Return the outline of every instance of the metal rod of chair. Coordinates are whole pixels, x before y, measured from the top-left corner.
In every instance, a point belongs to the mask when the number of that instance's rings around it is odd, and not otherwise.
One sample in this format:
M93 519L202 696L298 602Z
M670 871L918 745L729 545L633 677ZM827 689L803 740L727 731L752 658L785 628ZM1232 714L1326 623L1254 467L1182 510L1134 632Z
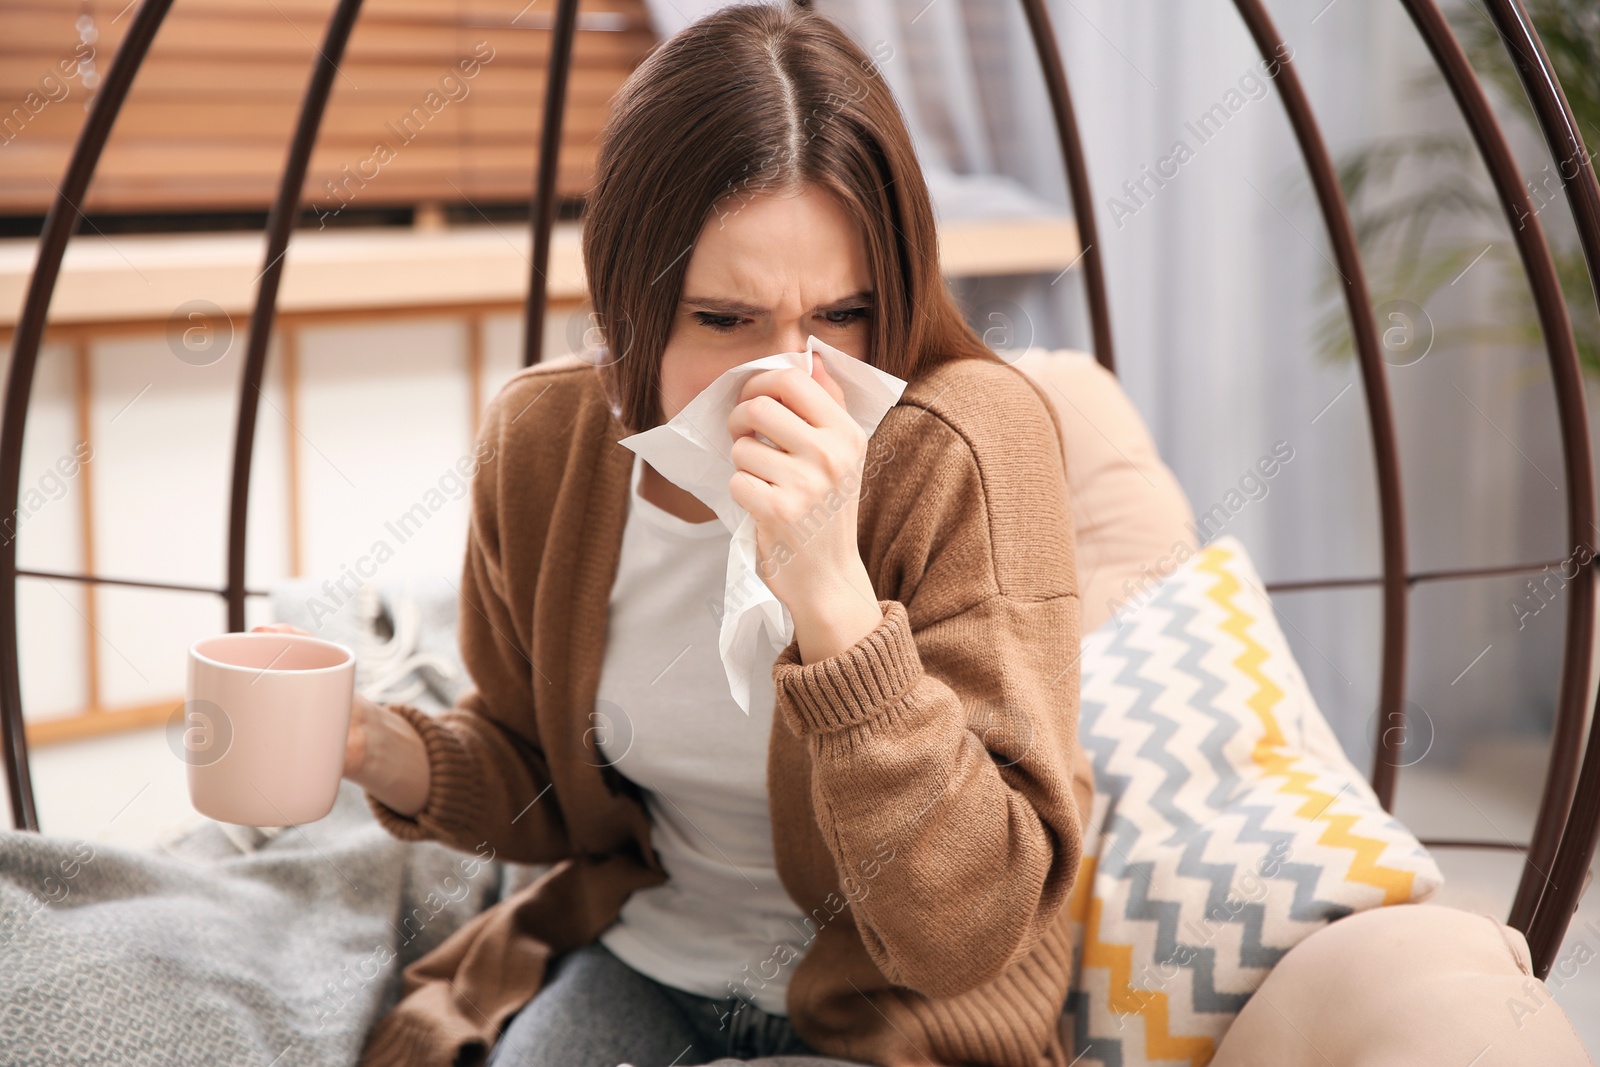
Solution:
M275 200L268 215L266 252L250 324L235 432L229 516L226 597L228 631L243 631L245 624L245 576L248 503L256 418L286 252L298 215L304 183L332 85L361 6L361 0L340 0L326 27L303 101Z
M1086 161L1060 50L1044 0L1021 0L1045 80L1066 172L1079 240L1095 358L1106 370L1115 372L1115 359L1102 247L1100 243Z
M526 305L522 363L525 368L541 361L547 303L549 247L554 218L560 146L578 11L578 0L560 0L553 30L536 176L531 207L532 237L532 258L530 262L530 282Z
M1536 573L1564 567L1570 560L1560 559L1542 561L1429 571L1411 572L1406 575L1406 582L1410 585L1435 582ZM1316 590L1369 587L1382 585L1384 580L1381 576L1276 581L1264 583L1267 592L1296 592Z
M1525 850L1525 864L1509 923L1526 932L1538 978L1547 974L1577 902L1600 829L1600 730L1591 729L1581 754L1596 623L1595 547L1597 502L1583 385L1574 337L1548 243L1483 89L1434 0L1402 0L1458 103L1494 181L1534 294L1555 386L1567 488L1567 532L1573 548L1591 549L1568 605L1554 739L1538 817L1529 845L1470 840L1433 840L1430 846ZM1377 475L1383 555L1382 577L1276 583L1276 592L1381 584L1384 612L1379 718L1372 784L1385 810L1392 810L1404 716L1403 701L1409 586L1418 582L1521 573L1551 564L1517 564L1408 574L1398 448L1385 371L1361 257L1335 168L1283 40L1260 0L1234 1L1263 58L1278 65L1275 80L1309 174L1340 272L1365 393ZM230 498L227 584L222 588L19 569L15 534L0 542L0 739L14 826L38 832L20 688L16 581L23 575L217 594L226 599L229 631L243 630L245 597L265 595L244 585L249 483L257 411L283 268L316 138L362 0L341 0L326 26L267 224L267 243L241 381ZM17 510L26 419L49 307L68 244L82 216L80 207L120 109L173 0L145 0L134 15L81 131L44 225L17 328L0 422L0 505ZM1559 82L1521 0L1485 0L1559 167L1597 299L1600 305L1600 184ZM538 162L531 207L532 245L523 352L524 366L541 360L561 136L578 16L578 0L560 0L554 20ZM1109 370L1115 363L1103 264L1084 155L1063 65L1044 0L1021 0L1048 90L1078 225L1096 359Z
M14 337L0 432L0 503L9 514L17 513L24 433L37 362L49 308L67 245L79 222L83 198L127 93L173 0L144 0L135 14L80 131L64 177L44 221L35 263ZM14 534L0 542L0 672L0 740L3 744L13 825L20 830L39 831L31 778L21 696L16 592L17 538Z
M1301 151L1330 239L1336 265L1344 283L1344 295L1364 388L1378 484L1383 563L1383 636L1378 713L1371 784L1385 811L1392 811L1399 763L1399 746L1405 730L1404 694L1408 615L1407 551L1397 438L1374 314L1357 241L1337 174L1290 56L1284 54L1285 43L1260 0L1235 0L1235 4L1263 59L1279 65L1275 81Z
M99 584L190 593L200 593L223 597L227 595L226 588L193 584L122 578L100 575L87 575L69 572L49 571L18 567L15 572L18 576L65 580L89 584ZM245 596L268 597L272 594L267 590L247 590Z
M1596 518L1594 474L1581 371L1572 326L1550 248L1502 129L1462 47L1434 0L1402 0L1453 94L1484 161L1512 231L1533 294L1554 383L1562 444L1569 544L1586 543L1593 535ZM1551 867L1577 779L1587 701L1587 684L1595 622L1595 584L1588 579L1576 583L1568 597L1562 668L1549 764L1540 806L1508 924L1526 933L1544 890L1544 874ZM1534 955L1536 973L1543 977L1552 960Z
M1520 0L1487 0L1487 10L1510 54L1548 148L1557 165L1589 273L1590 287L1600 305L1600 185L1576 120L1534 26ZM1526 933L1537 974L1543 977L1559 948L1582 890L1600 828L1600 732L1591 728L1566 819L1560 826L1536 826L1534 847L1559 842L1547 867L1525 871L1515 900L1514 920L1533 909ZM1574 526L1572 510L1579 502L1569 494L1569 528L1578 546L1594 536L1592 467L1587 464L1569 474L1569 484L1583 474L1583 490L1591 502L1587 527ZM1576 666L1570 630L1561 691L1567 692L1569 670L1573 675L1572 685L1586 692L1590 664L1588 655ZM1586 632L1593 631L1593 567L1584 567L1580 591L1589 614ZM1582 726L1558 719L1553 746L1562 745L1564 724L1575 751ZM1563 763L1564 753L1552 754L1552 775ZM1544 805L1552 804L1553 783L1546 781ZM1582 392L1569 401L1582 413ZM1530 854L1530 864L1544 856ZM1564 449L1570 444L1563 428Z

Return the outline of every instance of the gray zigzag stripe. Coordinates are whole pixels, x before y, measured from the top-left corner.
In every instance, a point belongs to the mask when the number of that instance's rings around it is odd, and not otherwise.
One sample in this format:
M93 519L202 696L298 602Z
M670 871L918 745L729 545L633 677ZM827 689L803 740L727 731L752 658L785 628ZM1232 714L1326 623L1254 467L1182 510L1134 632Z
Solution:
M1214 697L1221 692L1221 682L1201 665L1202 644L1190 637L1178 665L1203 682L1192 704L1197 712L1211 717L1217 725L1201 742L1201 748L1217 771L1219 781L1207 799L1214 810L1229 809L1244 814L1244 824L1235 841L1265 844L1271 855L1280 844L1285 855L1292 854L1293 833L1267 829L1263 822L1272 809L1231 800L1229 794L1237 788L1242 778L1224 755L1225 746L1240 729L1237 720L1217 709ZM1313 920L1327 918L1342 906L1314 898L1318 869L1312 865L1281 863L1277 877L1295 884L1295 890L1290 915L1296 919ZM1285 951L1260 944L1258 921L1251 937L1240 947L1244 964L1270 967ZM1213 887L1204 914L1211 916L1228 892L1227 884ZM1198 853L1188 849L1179 871L1188 875L1191 855L1198 864Z
M1296 888L1289 910L1290 917L1299 921L1332 921L1350 914L1353 909L1341 904L1315 897L1315 891L1322 867L1314 864L1285 861L1278 863L1278 873L1267 877L1292 882ZM1265 842L1271 854L1275 844L1281 841L1286 845L1285 855L1292 855L1293 834L1266 828L1263 821L1276 810L1267 805L1241 804L1236 808L1246 816L1236 840L1243 842Z
M1285 855L1292 854L1293 833L1266 829L1263 821L1271 809L1229 800L1229 793L1237 790L1242 778L1223 754L1226 745L1241 729L1236 719L1217 708L1215 698L1221 691L1221 682L1201 665L1202 644L1190 638L1177 666L1203 682L1192 703L1196 711L1213 719L1216 727L1201 741L1201 748L1218 772L1218 782L1207 799L1213 809L1229 809L1244 815L1244 826L1234 841L1266 844L1271 855L1281 843ZM1271 968L1288 950L1263 943L1265 908L1250 902L1233 913L1227 906L1233 874L1240 865L1205 864L1200 857L1213 835L1208 831L1186 844L1177 869L1180 874L1212 881L1200 921L1237 923L1241 928L1240 961L1243 966ZM1221 993L1215 988L1214 951L1198 948L1208 942L1203 936L1188 948L1195 952L1195 1010L1238 1012L1249 994ZM1290 915L1298 919L1321 919L1340 906L1314 899L1317 870L1306 864L1280 863L1276 876L1295 885ZM1158 959L1176 959L1178 944L1175 931L1163 924L1158 929Z
M1265 944L1263 938L1266 911L1265 904L1246 900L1235 911L1226 904L1231 899L1228 884L1215 884L1199 919L1200 923L1222 924L1229 923L1240 926L1240 962L1243 967L1271 968L1288 949ZM1195 995L1195 1010L1238 1012L1249 998L1250 993L1222 992L1215 987L1213 971L1207 969L1204 990L1197 984ZM1188 844L1178 866L1179 872L1186 875L1201 867L1200 857L1213 834L1207 832ZM1205 928L1194 929L1199 943L1208 945L1211 938ZM1196 924L1192 919L1188 926L1195 928Z
M1225 688L1220 678L1203 666L1202 655L1211 648L1193 636L1190 625L1199 617L1199 609L1172 598L1173 619L1165 631L1183 650L1174 668L1186 672L1201 684L1190 701L1195 711L1212 719L1212 728L1198 745L1218 778L1206 799L1211 810L1223 809L1241 778L1225 754L1226 745L1241 729L1236 719L1219 711L1215 702ZM1194 944L1180 943L1178 926L1183 917L1180 904L1147 901L1143 889L1131 893L1126 912L1130 917L1156 918L1156 960L1175 962L1187 956L1185 966L1193 972L1193 1004L1195 1011L1236 1012L1247 998L1217 991L1215 977L1216 953L1203 936ZM1243 946L1246 957L1258 955L1262 918L1259 905L1233 916L1225 906L1237 864L1207 864L1201 858L1212 833L1189 820L1193 835L1180 856L1177 873L1210 883L1201 917L1222 916L1220 921L1239 922L1244 929ZM1168 780L1162 788L1176 789L1177 784ZM1179 831L1169 841L1189 836Z
M1177 727L1169 719L1156 717L1148 711L1163 691L1161 683L1145 679L1143 673L1151 658L1147 650L1129 646L1129 638L1133 631L1129 629L1117 632L1107 646L1106 652L1122 657L1123 663L1111 682L1135 690L1139 695L1128 714L1153 725L1156 729L1136 751L1137 755L1162 767L1166 772L1150 800L1151 804L1175 826L1181 829L1194 828L1195 822L1170 802L1177 788L1173 783L1186 781L1190 775L1188 769L1171 757L1165 746ZM1172 617L1159 635L1189 646L1193 654L1194 639L1184 632L1188 622L1199 613L1185 604L1168 602ZM1209 696L1223 691L1221 683L1195 664L1188 664L1203 682L1202 694ZM1104 749L1107 763L1126 739L1110 737L1111 744ZM1224 761L1215 765L1220 773L1233 773ZM1092 724L1097 726L1102 709L1097 709ZM1112 776L1120 783L1129 782L1128 776Z
M1099 850L1098 871L1113 876L1122 877L1127 849L1140 836L1140 828L1123 817L1119 811L1120 801L1132 780L1130 776L1116 774L1111 769L1111 763L1122 742L1118 737L1098 735L1093 732L1105 710L1105 705L1090 701L1080 703L1080 740L1091 759L1096 779L1096 790L1111 798L1101 826L1102 845ZM1120 647L1121 633L1104 650L1107 655L1129 655L1129 651Z
M1140 757L1167 770L1150 803L1180 830L1172 837L1183 839L1185 829L1198 830L1195 822L1170 801L1177 789L1192 776L1188 769L1170 756L1169 746L1178 724L1152 709L1160 687L1146 682L1141 672L1151 659L1147 652L1129 647L1123 634L1118 633L1105 648L1125 659L1116 681L1130 686L1145 699L1135 703L1128 714L1156 728L1137 751ZM1219 777L1208 798L1211 808L1222 808L1241 778L1224 756L1225 745L1240 730L1236 720L1216 710L1215 699L1224 686L1200 661L1207 648L1186 629L1199 610L1172 598L1165 605L1173 614L1160 635L1178 641L1182 653L1175 667L1201 682L1192 704L1216 724L1199 745ZM1264 906L1247 902L1234 913L1225 906L1236 865L1206 864L1200 858L1212 834L1203 831L1186 843L1178 868L1180 874L1211 882L1202 919L1240 924L1242 934L1241 961L1245 966L1270 967L1288 950L1262 944ZM1126 917L1156 922L1157 961L1175 961L1180 957L1177 927L1182 917L1180 903L1148 897L1153 864L1129 864L1122 857L1129 849L1118 846L1109 859L1103 856L1101 870L1143 883L1131 884ZM1233 1013L1248 1000L1248 994L1218 992L1215 986L1216 953L1201 930L1197 945L1184 945L1194 979L1195 1010ZM1329 910L1349 910L1314 898L1315 869L1305 864L1280 863L1278 875L1296 886L1290 913L1296 918L1330 918ZM1262 824L1268 810L1251 805L1245 807L1246 829L1239 839L1272 844L1291 841L1293 834L1267 830ZM1117 839L1137 838L1140 828L1118 815L1109 819L1106 828ZM1092 750L1108 765L1118 746L1117 739L1096 737ZM1118 797L1129 780L1127 775L1107 775L1107 792ZM1104 708L1082 715L1091 732Z
M1123 1041L1101 1034L1091 1034L1089 1027L1089 1018L1091 1011L1091 997L1085 992L1075 987L1069 994L1066 1007L1074 1013L1074 1045L1081 1051L1078 1063L1101 1063L1108 1067L1124 1067Z
M1210 946L1220 925L1233 924L1241 927L1241 963L1251 967L1269 967L1287 951L1263 944L1265 907L1258 902L1242 901L1236 909L1228 907L1230 883L1237 865L1207 863L1201 858L1213 834L1202 829L1186 841L1176 868L1180 875L1209 883L1206 901L1198 916L1185 917L1183 903L1150 896L1154 863L1136 863L1131 866L1142 878L1130 886L1124 914L1130 920L1153 921L1156 925L1153 960L1159 964L1175 965L1193 973L1192 1002L1195 1012L1236 1013L1248 999L1249 993L1219 990L1216 981L1216 951ZM1142 988L1163 988L1167 982L1158 973L1139 983ZM1194 936L1192 941L1180 940L1180 926ZM1209 933L1200 923L1212 923Z
M1129 713L1156 727L1151 738L1138 748L1136 755L1167 770L1150 801L1181 831L1198 828L1196 822L1170 802L1177 788L1172 782L1187 780L1191 773L1161 748L1151 748L1160 739L1170 738L1176 728L1172 721L1146 710L1163 689L1158 683L1147 681L1141 673L1151 659L1148 651L1128 646L1128 631L1119 631L1109 643L1106 651L1124 660L1113 681L1139 692L1141 700ZM1146 830L1121 816L1116 804L1132 777L1110 773L1110 765L1119 748L1126 746L1126 738L1091 735L1084 739L1085 747L1094 753L1095 773L1106 778L1105 792L1114 798L1104 831L1113 834L1113 857L1106 857L1102 850L1101 870L1114 874L1125 874L1127 847ZM1195 660L1194 640L1185 633L1187 626L1199 613L1189 605L1168 603L1173 616L1160 635L1191 647L1184 660ZM1209 707L1213 697L1223 691L1222 683L1194 661L1184 663L1203 684L1197 697ZM1207 753L1219 775L1237 780L1237 775L1222 757L1221 748L1227 736L1223 736ZM1080 722L1088 721L1092 732L1105 708L1096 706L1092 714L1081 711ZM1217 733L1224 733L1223 716L1212 714L1219 722Z
M1192 818L1171 800L1192 775L1188 768L1170 754L1179 723L1153 709L1162 686L1146 679L1142 672L1152 658L1147 651L1130 647L1120 633L1110 647L1125 658L1117 680L1145 697L1130 709L1129 718L1148 723L1154 728L1136 752L1144 760L1166 770L1149 801L1176 828L1173 839L1199 833L1202 846L1209 837ZM1189 961L1180 965L1194 972L1193 995L1196 1011L1236 1012L1247 998L1237 994L1218 994L1215 984L1215 951L1205 947L1180 955L1176 930L1182 918L1182 904L1151 897L1153 863L1128 864L1120 856L1114 864L1132 881L1124 914L1129 918L1156 922L1157 962L1175 962L1184 954ZM1223 683L1200 664L1201 647L1188 632L1188 624L1198 616L1198 610L1182 602L1170 601L1171 616L1159 636L1176 641L1184 653L1176 667L1186 670L1202 684L1194 700L1209 710L1216 724L1204 748L1221 781L1213 797L1239 777L1223 756L1222 747L1238 727L1232 720L1211 711L1215 697L1223 691ZM1209 865L1208 913L1218 909L1230 886L1234 865ZM1137 837L1140 828L1121 817L1114 822L1118 837ZM1259 941L1261 915L1246 921L1246 941ZM1191 844L1182 874L1199 874L1201 866ZM1160 988L1165 984L1159 975L1134 976L1141 988Z
M1284 861L1280 863L1278 872L1270 877L1290 882L1295 886L1289 912L1291 918L1300 921L1331 921L1349 914L1352 909L1331 901L1319 899L1314 895L1321 868L1317 865ZM1266 845L1269 855L1275 855L1280 845L1284 856L1292 856L1295 833L1266 828L1265 821L1276 810L1272 807L1234 801L1233 810L1244 815L1243 823L1235 840L1241 843L1258 843ZM1257 944L1246 946L1242 957L1248 965L1271 967L1286 951Z
M1215 1006L1215 951L1207 947L1193 948L1183 952L1178 951L1177 930L1183 919L1182 903L1148 896L1149 881L1142 885L1131 885L1124 914L1130 919L1152 921L1156 924L1155 948L1152 961L1164 970L1174 966L1193 973L1193 998L1195 1010L1215 1011L1238 1010ZM1140 988L1163 990L1171 980L1159 973L1147 971L1146 975L1138 975Z
M1183 608L1185 612L1181 625L1173 636L1185 650L1175 665L1200 681L1200 688L1191 701L1195 709L1213 720L1215 726L1200 742L1200 750L1208 760L1218 779L1207 797L1207 803L1214 811L1226 807L1240 780L1240 775L1225 753L1226 746L1241 730L1236 719L1219 711L1215 702L1225 688L1222 679L1204 667L1200 659L1207 647L1189 631L1190 623L1199 617L1199 610L1184 604L1175 604L1173 609Z
M1290 882L1295 886L1289 912L1291 918L1300 921L1334 920L1350 913L1352 909L1330 901L1319 899L1314 895L1321 868L1317 865L1284 861L1279 864L1279 871L1271 877ZM1296 835L1288 831L1272 830L1265 826L1265 819L1276 810L1268 806L1236 802L1231 807L1244 816L1242 827L1235 840L1241 843L1258 843L1266 845L1269 855L1277 854L1276 849L1281 845L1285 856L1292 855L1292 845ZM1255 944L1243 946L1242 959L1249 965L1271 967L1286 950ZM1199 709L1206 713L1213 713L1208 703ZM1221 759L1220 747L1214 755Z

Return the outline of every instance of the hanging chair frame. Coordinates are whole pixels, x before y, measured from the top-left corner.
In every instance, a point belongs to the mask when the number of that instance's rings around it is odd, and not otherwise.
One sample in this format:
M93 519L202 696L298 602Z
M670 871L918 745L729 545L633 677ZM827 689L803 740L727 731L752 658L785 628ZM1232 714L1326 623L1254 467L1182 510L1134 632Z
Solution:
M1233 0L1262 58L1277 65L1280 96L1311 181L1341 279L1365 400L1378 488L1381 576L1276 583L1274 592L1379 586L1383 621L1378 711L1370 780L1385 810L1392 810L1406 724L1404 701L1409 592L1416 584L1539 572L1551 561L1428 572L1408 571L1399 448L1378 332L1359 248L1336 172L1293 61L1261 0ZM1537 977L1547 975L1581 894L1600 828L1600 731L1589 729L1588 682L1593 670L1596 593L1593 545L1587 563L1568 586L1562 661L1552 742L1534 833L1526 845L1480 840L1424 840L1429 847L1510 849L1524 853L1523 868L1507 923L1527 935ZM1568 545L1586 546L1597 527L1593 458L1576 343L1548 242L1486 93L1435 0L1401 0L1457 103L1496 189L1532 291L1552 376L1561 441ZM204 593L224 598L230 632L245 629L245 598L265 594L245 589L247 518L257 410L287 247L298 215L310 156L362 0L338 0L313 65L281 180L266 222L267 248L250 324L235 427L225 585L222 589L91 575L67 575L85 582ZM83 201L112 128L173 0L143 0L93 102L45 221L13 345L0 431L0 505L16 510L26 421L48 309ZM1521 0L1483 0L1527 94L1571 208L1597 303L1600 295L1600 187L1568 101ZM1083 249L1081 260L1095 358L1110 371L1115 361L1104 265L1081 138L1058 43L1044 0L1020 0L1045 82ZM558 157L579 0L557 0L531 215L533 253L525 309L522 364L532 365L542 351ZM0 543L0 741L14 826L38 831L20 688L16 580L37 573L17 567L17 538Z

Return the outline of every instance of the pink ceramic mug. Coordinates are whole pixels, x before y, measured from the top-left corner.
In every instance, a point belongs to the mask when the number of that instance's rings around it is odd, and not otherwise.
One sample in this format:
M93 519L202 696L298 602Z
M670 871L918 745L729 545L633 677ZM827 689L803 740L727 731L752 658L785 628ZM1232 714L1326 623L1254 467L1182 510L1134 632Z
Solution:
M342 776L354 690L355 658L352 650L340 644L300 634L252 631L222 634L198 640L189 647L182 747L192 804L198 812L219 821L253 826L285 826L316 821L331 812Z

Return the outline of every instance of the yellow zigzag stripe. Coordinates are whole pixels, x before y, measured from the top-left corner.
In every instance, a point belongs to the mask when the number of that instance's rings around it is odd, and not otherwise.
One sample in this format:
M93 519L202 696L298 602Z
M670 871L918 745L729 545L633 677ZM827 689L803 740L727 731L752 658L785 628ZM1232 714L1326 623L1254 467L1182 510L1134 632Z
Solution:
M1233 554L1218 546L1209 546L1196 568L1217 578L1207 594L1228 616L1221 629L1237 638L1246 647L1233 663L1258 686L1248 703L1264 726L1264 736L1255 746L1251 756L1267 775L1285 779L1278 791L1307 798L1295 814L1310 821L1318 820L1328 823L1318 842L1332 847L1350 849L1355 853L1346 877L1351 881L1371 885L1384 891L1383 905L1407 902L1411 897L1415 873L1378 864L1386 842L1350 832L1357 820L1355 816L1326 814L1336 797L1309 786L1315 775L1292 768L1301 756L1287 752L1284 738L1273 711L1285 694L1258 669L1267 659L1266 650L1249 634L1248 627L1255 620L1240 609L1232 598L1244 587L1224 566Z
M1108 971L1110 1010L1119 1014L1140 1016L1144 1029L1146 1051L1150 1060L1188 1062L1193 1067L1205 1067L1215 1054L1214 1043L1209 1037L1173 1036L1170 1026L1169 997L1166 993L1137 989L1132 986L1133 945L1105 943L1099 937L1104 901L1076 888L1094 885L1097 857L1087 856L1082 859L1077 882L1069 908L1083 923L1082 968L1101 967Z

